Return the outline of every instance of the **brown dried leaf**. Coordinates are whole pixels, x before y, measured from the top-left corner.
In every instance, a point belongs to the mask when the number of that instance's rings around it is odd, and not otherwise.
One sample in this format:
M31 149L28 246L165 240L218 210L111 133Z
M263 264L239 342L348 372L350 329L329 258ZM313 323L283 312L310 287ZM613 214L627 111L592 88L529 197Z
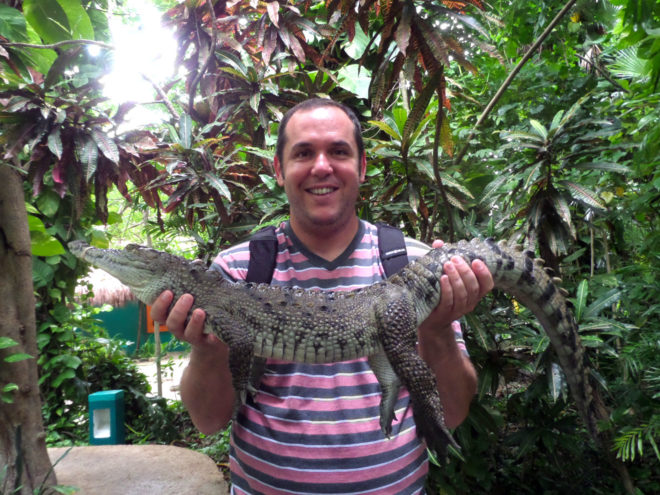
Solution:
M395 39L400 51L405 55L409 44L411 33L411 24L413 17L412 9L410 8L409 4L405 4L402 10L402 15L397 27L395 34Z

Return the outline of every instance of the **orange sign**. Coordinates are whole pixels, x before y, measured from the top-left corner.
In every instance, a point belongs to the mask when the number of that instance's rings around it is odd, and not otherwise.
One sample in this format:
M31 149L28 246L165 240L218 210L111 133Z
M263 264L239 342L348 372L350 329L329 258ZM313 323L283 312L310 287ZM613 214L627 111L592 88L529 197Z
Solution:
M146 305L147 323L147 332L150 333L154 333L154 321L151 316L151 306ZM164 325L160 325L160 329L159 327L160 332L167 332L168 330L166 326Z

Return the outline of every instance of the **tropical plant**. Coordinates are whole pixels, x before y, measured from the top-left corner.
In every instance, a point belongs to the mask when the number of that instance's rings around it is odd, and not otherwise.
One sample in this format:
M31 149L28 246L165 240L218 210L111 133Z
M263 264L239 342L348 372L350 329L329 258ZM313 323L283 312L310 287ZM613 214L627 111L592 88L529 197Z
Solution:
M24 192L30 211L19 221L32 233L39 333L32 349L15 337L4 351L37 356L42 369L42 388L52 400L56 391L72 393L83 380L80 347L69 308L72 287L81 269L62 247L73 237L90 239L99 246L108 244L108 233L122 232L121 217L107 205L122 200L139 212L157 246L183 234L196 240L195 255L208 260L222 245L234 242L262 223L276 221L286 214L285 198L274 182L270 168L277 123L288 107L310 96L329 96L353 106L363 121L369 159L368 177L359 206L362 217L398 224L414 237L425 239L486 235L520 241L560 271L582 324L582 334L613 411L609 426L619 455L629 467L639 490L650 493L660 490L657 453L657 332L660 313L658 286L658 222L660 123L658 100L658 17L653 0L614 0L610 2L567 1L567 14L546 34L547 23L561 7L548 0L440 1L431 0L290 2L158 1L178 39L178 78L156 88L157 100L168 112L167 122L126 132L119 125L133 104L113 105L103 96L98 80L112 59L105 0L27 0L0 4L0 100L3 200L14 186L12 201L0 202L0 225L20 217L14 210L2 217L2 205L23 205ZM536 492L587 487L616 492L618 482L603 468L563 391L543 334L513 302L496 294L476 313L467 317L466 338L480 377L480 392L469 419L457 432L463 448L462 458L432 472L430 484L448 492ZM489 111L486 103L523 58L508 88ZM49 424L68 423L46 406ZM573 486L557 484L569 464ZM2 387L23 383L0 375ZM100 48L100 55L91 55L85 46L91 43ZM146 426L135 438L152 438ZM10 364L30 367L33 359Z

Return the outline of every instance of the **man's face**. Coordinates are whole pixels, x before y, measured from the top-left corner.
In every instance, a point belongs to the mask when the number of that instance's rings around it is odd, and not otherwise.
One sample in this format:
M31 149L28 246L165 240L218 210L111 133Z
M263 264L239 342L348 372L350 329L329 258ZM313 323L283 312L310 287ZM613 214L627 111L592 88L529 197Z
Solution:
M366 160L364 156L360 156L355 142L353 124L347 115L339 108L329 106L297 111L293 114L286 127L286 142L282 156L282 163L276 158L274 163L278 184L284 187L290 203L291 220L294 226L307 229L330 228L342 228L355 218L355 204L358 197L359 187L365 178Z

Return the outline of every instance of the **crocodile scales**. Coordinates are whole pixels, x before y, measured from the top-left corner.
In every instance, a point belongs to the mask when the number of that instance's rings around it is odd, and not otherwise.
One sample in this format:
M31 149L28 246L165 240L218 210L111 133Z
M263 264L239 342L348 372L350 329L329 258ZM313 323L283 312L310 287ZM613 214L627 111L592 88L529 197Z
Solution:
M81 241L70 242L69 248L75 256L111 274L129 287L137 298L150 305L166 288L178 296L188 292L194 296L194 306L206 311L206 331L212 332L230 347L229 364L238 405L244 402L248 392L253 392L266 358L312 363L336 362L366 356L381 386L380 423L383 433L389 436L394 417L394 407L401 383L408 389L418 432L426 441L428 448L443 456L449 444L457 446L444 422L444 416L433 373L416 351L417 328L437 305L441 296L440 281L444 264L454 256L461 256L467 261L482 260L490 270L497 288L507 292L532 311L545 329L565 374L571 394L591 435L598 441L597 422L607 416L604 405L590 384L588 367L575 320L558 285L559 281L531 252L509 247L503 242L474 239L431 250L424 256L404 267L398 274L372 286L349 292L327 292L227 281L218 272L210 271L201 263L136 245L129 245L123 250L93 248Z

